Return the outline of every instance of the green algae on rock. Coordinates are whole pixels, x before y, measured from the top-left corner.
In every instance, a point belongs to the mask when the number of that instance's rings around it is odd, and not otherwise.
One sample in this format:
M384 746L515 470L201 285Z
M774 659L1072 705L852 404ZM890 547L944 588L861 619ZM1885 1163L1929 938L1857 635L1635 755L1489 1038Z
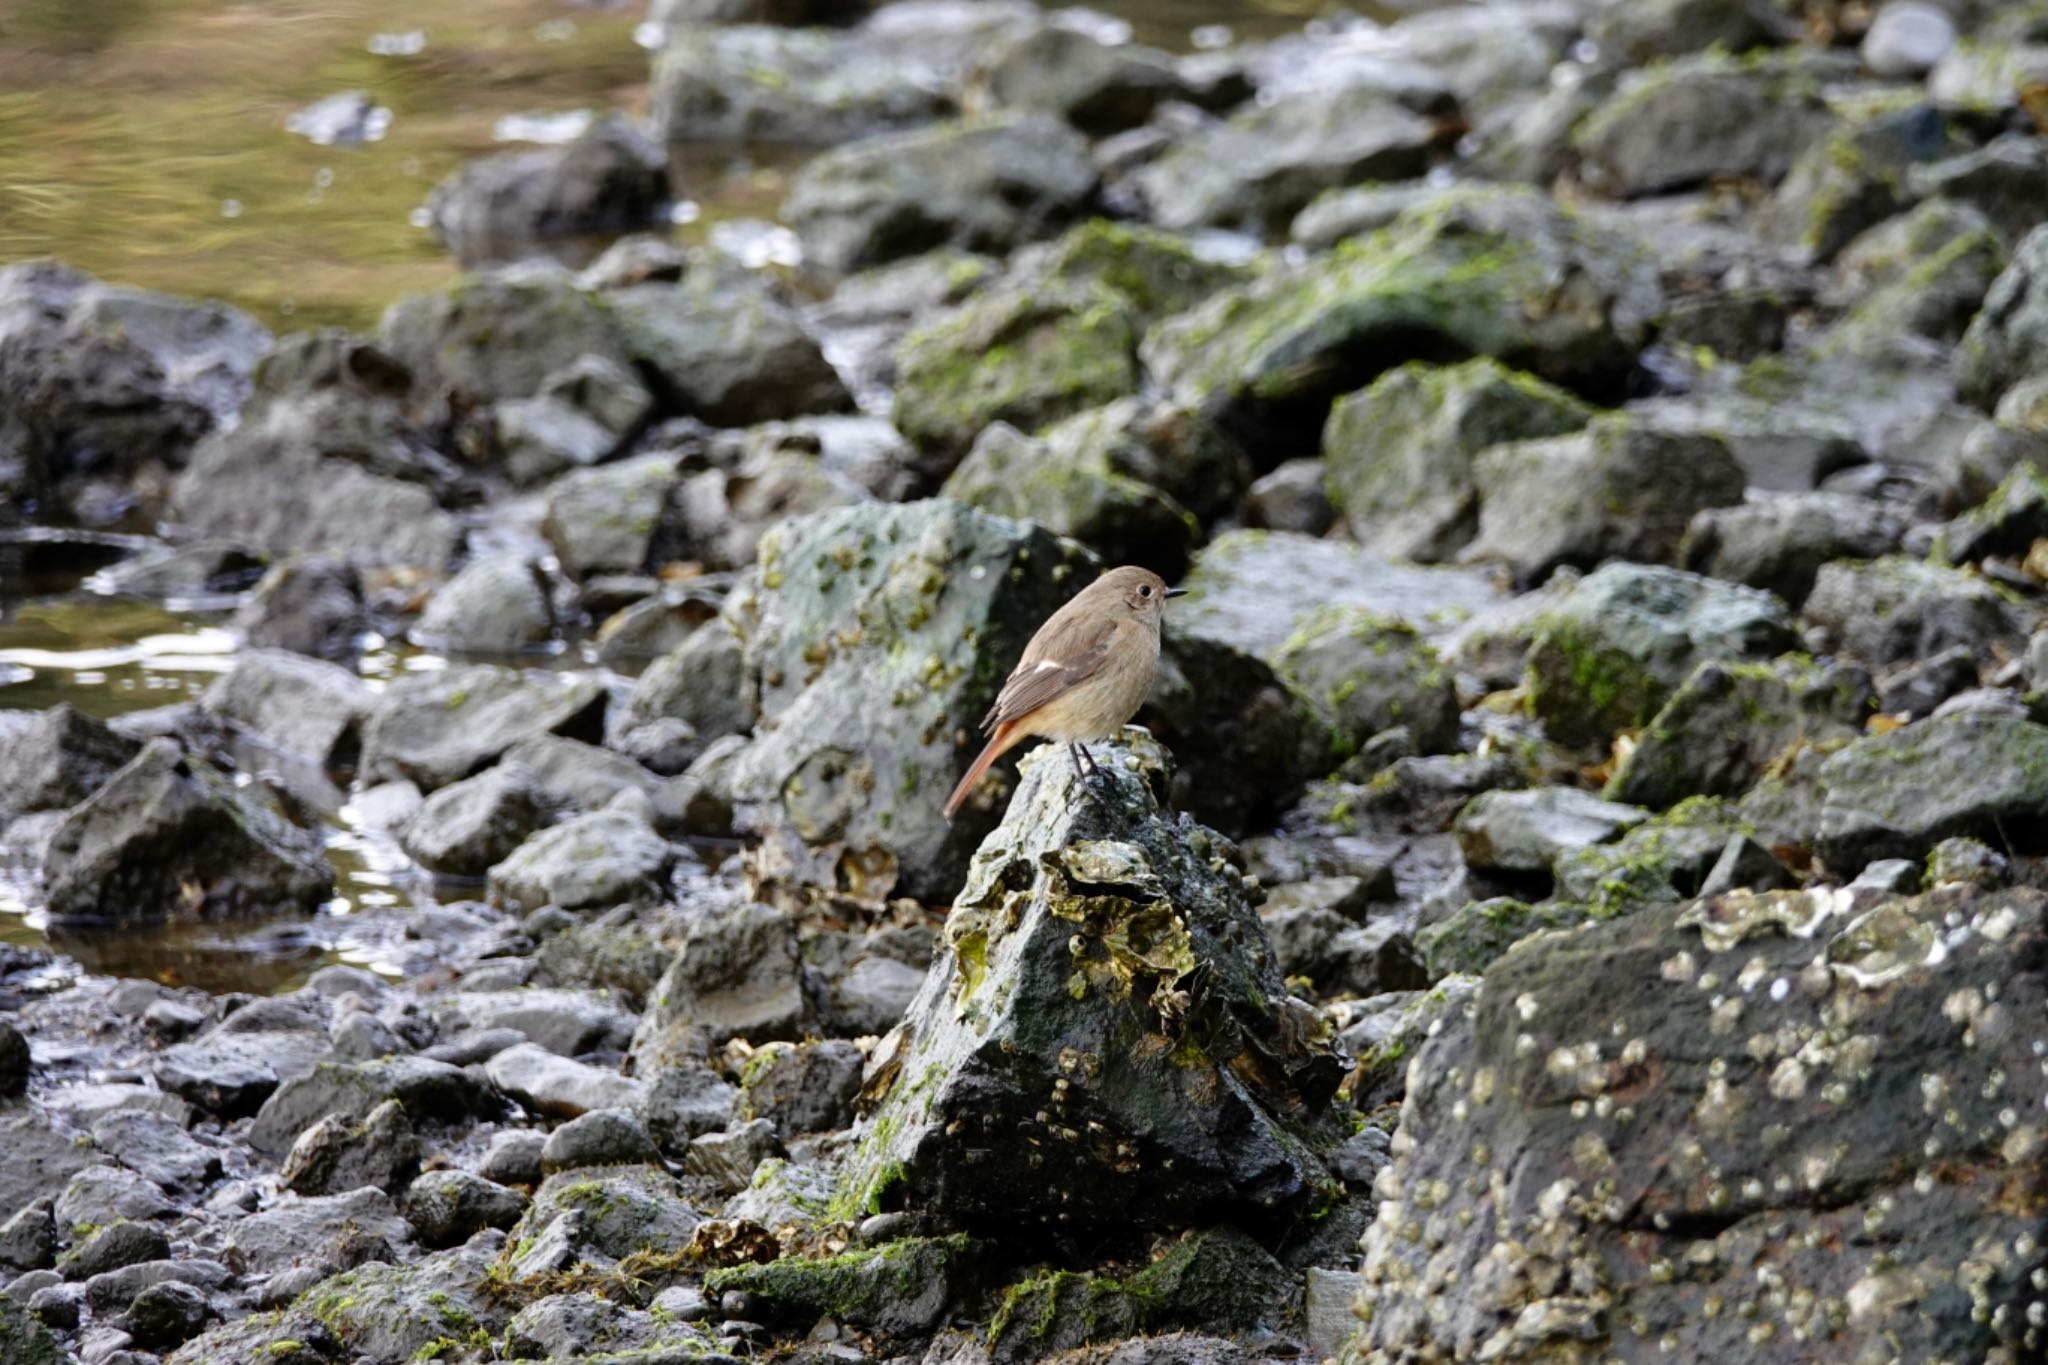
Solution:
M954 904L941 950L916 1001L871 1068L870 1092L878 1097L842 1179L841 1203L850 1211L908 1208L945 1225L1041 1244L1087 1241L1221 1216L1274 1232L1309 1214L1333 1183L1318 1153L1339 1120L1329 1103L1342 1072L1325 1016L1287 993L1231 846L1208 829L1163 815L1153 791L1167 781L1161 752L1140 731L1126 730L1127 741L1096 747L1104 778L1084 791L1057 747L1027 757L1007 821L985 841Z

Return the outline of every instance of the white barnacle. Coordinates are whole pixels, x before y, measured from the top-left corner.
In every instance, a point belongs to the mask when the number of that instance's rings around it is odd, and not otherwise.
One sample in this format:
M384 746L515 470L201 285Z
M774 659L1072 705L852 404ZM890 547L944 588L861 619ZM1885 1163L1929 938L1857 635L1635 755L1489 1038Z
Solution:
M1518 1016L1524 1023L1533 1019L1539 1011L1539 1002L1533 994L1525 992L1517 996L1514 1006Z
M1698 966L1690 951L1682 950L1660 964L1660 976L1667 982L1681 982L1691 977Z
M1769 1092L1776 1099L1788 1102L1796 1101L1804 1098L1807 1086L1807 1070L1796 1057L1787 1057L1781 1061L1772 1073L1769 1082Z

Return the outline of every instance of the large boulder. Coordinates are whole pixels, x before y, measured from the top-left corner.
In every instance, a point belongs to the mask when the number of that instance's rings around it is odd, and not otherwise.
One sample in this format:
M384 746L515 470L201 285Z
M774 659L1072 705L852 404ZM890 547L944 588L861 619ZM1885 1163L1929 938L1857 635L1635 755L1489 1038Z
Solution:
M1353 1358L1376 1365L1428 1357L1523 1362L1637 1356L1697 1360L2023 1359L2034 1353L2030 1277L2044 1269L2048 1206L2035 1175L2045 1083L2024 1020L2048 1008L2046 905L2038 891L1986 892L1960 885L1915 899L1856 889L1734 894L1523 941L1488 969L1480 992L1413 1053L1393 1164L1377 1179L1378 1215L1366 1239Z
M1044 114L1020 114L874 137L830 152L807 165L796 177L782 214L803 238L808 259L827 271L843 273L945 246L981 251L1005 251L1051 233L1084 211L1096 188L1096 175L1080 134Z
M1479 499L1472 463L1478 452L1500 443L1560 435L1583 428L1593 411L1571 395L1532 376L1511 371L1488 357L1447 368L1411 362L1382 376L1370 386L1335 402L1322 436L1322 450L1331 502L1344 513L1353 538L1389 554L1430 562L1453 557L1476 533Z
M1611 564L1584 578L1542 616L1526 661L1529 707L1555 739L1568 744L1602 744L1617 730L1641 725L1650 719L1700 662L1769 658L1797 644L1786 607L1771 595L1674 570L1629 564Z
M1712 577L1771 591L1794 606L1804 602L1823 566L1834 560L1874 559L1898 549L1905 527L1897 511L1883 502L1842 492L1776 493L1729 506L1709 508L1694 516L1678 549L1679 566Z
M1570 387L1611 392L1632 366L1663 300L1655 260L1642 244L1620 231L1593 223L1528 190L1452 190L1410 209L1377 234L1344 242L1327 256L1225 292L1151 330L1140 351L1150 371L1183 402L1211 407L1277 454L1311 450L1332 400L1407 360L1485 354Z
M372 698L369 688L355 672L340 665L285 651L253 649L238 654L229 670L207 689L202 703L209 713L233 724L267 744L321 764L337 764L352 757L360 721Z
M631 371L635 357L607 300L559 275L506 273L471 276L443 291L409 296L388 308L379 326L379 341L434 394L459 403L527 398L541 391L547 379L592 355Z
M747 691L758 694L756 737L732 759L727 784L742 815L768 842L761 855L772 876L862 892L943 899L951 893L985 816L949 824L940 813L944 792L970 756L973 730L1034 630L1095 573L1080 549L1028 525L982 515L952 501L846 508L784 523L762 539L758 583L735 594L726 611L744 652Z
M1165 781L1160 750L1133 730L1129 745L1100 748L1104 777L1088 797L1057 750L1028 757L1006 822L978 853L924 987L898 1031L880 1045L867 1088L879 1097L845 1170L838 1202L850 1211L907 1208L951 1226L997 1231L1010 1240L1087 1241L1204 1217L1278 1230L1315 1208L1331 1177L1316 1153L1338 1119L1329 1102L1342 1068L1327 1019L1289 995L1231 849L1209 830L1164 816L1153 791Z
M2024 610L1996 585L1972 573L1903 556L1893 556L1866 562L1842 561L1822 566L1802 613L1825 647L1843 651L1874 665L1927 658L1955 646L1966 646L1983 658L1999 641L2014 644L2024 632Z
M200 436L231 423L250 389L249 374L272 341L268 332L246 315L223 304L193 302L107 284L56 262L29 262L0 269L0 452L0 468L23 471L0 485L20 499L52 499L60 509L98 486L102 495L85 501L118 513L133 503L127 480L153 463L177 468Z
M44 857L45 899L52 916L140 923L224 914L310 912L333 893L333 877L318 835L295 825L199 757L185 753L173 740L155 739L86 801L71 810L51 837Z

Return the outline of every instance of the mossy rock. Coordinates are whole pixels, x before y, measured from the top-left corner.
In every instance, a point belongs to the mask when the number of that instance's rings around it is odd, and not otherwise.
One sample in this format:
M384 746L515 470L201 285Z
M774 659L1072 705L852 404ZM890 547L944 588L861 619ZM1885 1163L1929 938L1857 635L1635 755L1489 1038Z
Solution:
M1560 388L1485 357L1446 368L1413 361L1387 373L1366 388L1336 401L1322 435L1329 500L1344 513L1353 537L1385 552L1429 562L1451 558L1476 532L1478 496L1471 459L1480 450L1505 442L1563 434L1586 425L1594 410Z
M1415 941L1432 980L1456 974L1478 974L1520 940L1536 932L1570 927L1591 918L1584 906L1569 902L1547 901L1532 905L1509 896L1470 902L1446 918L1419 931Z
M986 289L908 335L898 348L895 420L903 435L936 461L957 460L991 422L1004 421L1030 433L1075 413L1137 391L1140 379L1136 358L1140 323L1125 295L1098 282L1014 284Z
M1874 706L1875 694L1868 671L1856 664L1790 655L1764 663L1709 661L1700 665L1648 722L1616 768L1603 793L1610 799L1659 808L1673 805L1691 795L1736 796L1753 785L1776 758L1796 745L1859 735Z
M1632 912L1648 904L1681 900L1696 893L1733 834L1752 835L1756 832L1733 805L1715 798L1697 797L1682 803L1665 814L1636 827L1613 843L1586 848L1560 858L1556 867L1557 896L1583 904L1587 918L1602 919Z
M1242 282L1252 274L1247 268L1202 257L1180 236L1141 224L1092 219L1071 229L1055 240L1020 254L1015 273L1026 279L1079 287L1093 282L1123 295L1141 326L1180 312L1225 287Z
M1543 721L1552 738L1567 744L1603 744L1617 731L1647 723L1701 661L1769 657L1796 645L1789 613L1773 595L1670 569L1615 563L1583 578L1542 620L1525 665L1530 712Z
M1145 338L1143 353L1148 369L1184 401L1213 405L1236 428L1255 433L1276 456L1312 452L1331 401L1417 354L1488 355L1575 389L1608 392L1631 367L1663 302L1655 258L1640 241L1562 210L1534 190L1464 189L1447 192L1406 212L1385 230L1340 244L1329 256L1218 294L1198 307L1156 326ZM1573 282L1561 297L1558 280Z
M736 1290L752 1295L775 1320L806 1325L822 1317L873 1329L892 1337L928 1332L980 1282L989 1247L962 1234L943 1238L909 1238L822 1259L790 1258L711 1271L705 1278L705 1291L713 1296Z
M1295 1291L1295 1276L1244 1233L1225 1227L1187 1234L1156 1261L1121 1279L1100 1273L1053 1270L1012 1284L1005 1290L986 1333L991 1356L998 1362L1029 1360L1090 1343L1177 1329L1243 1330L1280 1316Z
M1300 694L1329 718L1337 747L1352 752L1374 735L1395 726L1406 726L1419 753L1438 753L1456 747L1460 710L1453 676L1412 625L1367 610L1337 607L1313 613L1274 658L1275 668Z

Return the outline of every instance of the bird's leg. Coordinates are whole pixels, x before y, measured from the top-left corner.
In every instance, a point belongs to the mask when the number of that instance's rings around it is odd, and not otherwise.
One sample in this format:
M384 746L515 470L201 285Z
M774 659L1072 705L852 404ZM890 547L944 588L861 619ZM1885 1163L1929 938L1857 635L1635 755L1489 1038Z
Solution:
M1068 740L1067 745L1070 760L1077 778L1084 778L1086 774L1082 762L1083 748L1076 742Z
M1074 791L1074 800L1085 799L1100 802L1101 794L1098 785L1100 771L1085 746L1077 742L1068 741L1068 751L1077 779Z

